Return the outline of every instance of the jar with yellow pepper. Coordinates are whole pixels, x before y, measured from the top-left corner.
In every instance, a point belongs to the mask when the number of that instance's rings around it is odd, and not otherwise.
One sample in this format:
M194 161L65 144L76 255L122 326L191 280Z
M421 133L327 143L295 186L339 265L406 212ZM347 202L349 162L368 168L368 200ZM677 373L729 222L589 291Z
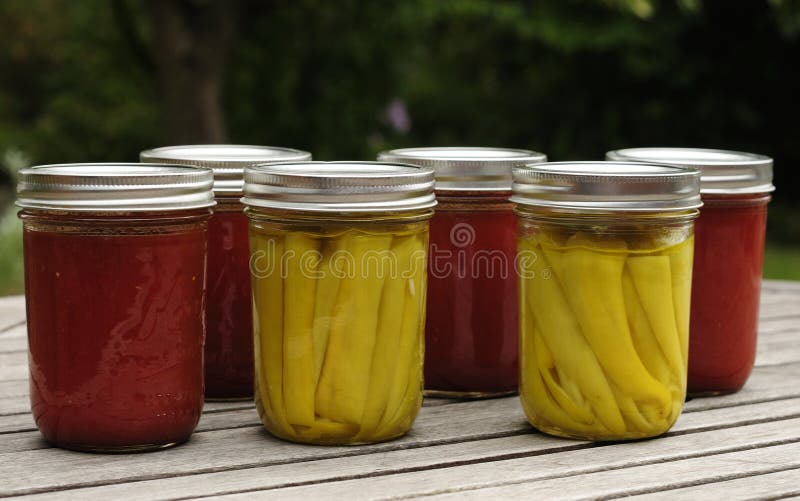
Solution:
M689 313L693 249L693 222L700 206L698 170L664 165L616 162L564 162L533 165L514 169L513 195L519 222L518 268L520 288L520 398L531 425L548 434L591 440L622 440L657 436L669 430L681 412L686 390Z
M422 376L428 228L434 202L434 170L407 165L371 162L303 162L246 167L243 203L250 221L251 269L254 314L256 406L269 433L290 441L323 444L371 443L399 437L409 430L422 403Z

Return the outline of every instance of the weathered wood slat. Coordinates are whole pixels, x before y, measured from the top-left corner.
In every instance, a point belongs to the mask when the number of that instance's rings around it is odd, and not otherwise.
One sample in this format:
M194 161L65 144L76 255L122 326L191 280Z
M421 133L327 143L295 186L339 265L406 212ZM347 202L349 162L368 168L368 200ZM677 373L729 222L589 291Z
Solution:
M7 366L22 365L27 366L27 352L13 352L11 353L0 353L0 367ZM4 380L4 378L0 378L0 381Z
M4 336L9 328L25 321L25 305L24 296L8 296L4 297L0 297L0 336Z
M28 376L28 368L27 364L16 364L14 365L0 366L0 380L25 380Z
M24 414L17 414L4 416L0 416L0 434L16 433L34 430L36 429L32 416L29 412Z
M687 402L684 407L684 412L693 412L715 408L731 407L747 403L776 400L796 397L800 397L800 363L794 363L778 366L756 367L746 385L738 392L732 394L706 398L695 398Z
M790 307L795 304L800 296L800 293L763 293L759 307L759 313L770 312L774 310L785 312L787 306Z
M13 397L17 397L21 396L27 398L29 391L29 386L27 378L22 380L0 380L0 403L3 398ZM2 409L2 402L0 404L0 409Z
M28 395L7 397L0 399L0 417L25 413L30 412L30 405Z
M782 292L786 291L800 293L800 282L796 281L784 280L778 280L771 279L767 280L762 280L762 291L766 291L767 293L775 291L778 292Z
M5 340L10 339L14 339L25 338L27 335L27 325L25 322L24 318L22 319L16 319L12 322L7 320L7 325L0 333L0 338Z
M251 489L262 489L307 483L316 483L352 477L369 478L399 472L436 468L431 474L440 476L443 467L503 460L515 457L580 449L590 458L602 453L590 443L559 439L533 433L525 426L527 433L508 437L393 451L340 458L324 459L309 462L237 469L198 475L191 475L142 481L132 485L123 483L61 491L57 494L67 499L131 497L135 499L165 499L190 496L206 496ZM749 447L782 439L774 437L800 424L800 398L783 405L759 404L735 408L735 412L711 411L683 416L674 428L673 437L648 442L650 455L663 454L667 457L686 454L688 450L700 454L692 444L705 444L717 451ZM606 460L636 464L637 457L632 458L626 453L611 452L597 460L584 460L574 459L562 473L582 468L603 468ZM777 421L744 426L765 416L771 416ZM553 457L553 464L561 464L560 455L540 457ZM697 434L701 438L682 438ZM547 471L555 475L557 470ZM778 421L792 416L790 420ZM493 474L488 479L497 479Z
M763 350L768 351L775 349L774 345L779 345L789 341L794 341L800 343L800 322L799 322L796 329L790 330L772 332L767 335L758 336L758 347L759 351Z
M776 365L789 363L800 360L800 319L798 319L794 326L787 330L781 330L766 334L759 335L755 365L759 366Z
M768 342L760 342L756 357L755 364L758 366L766 366L786 364L800 359L800 333L790 332L791 336L786 336L790 339L777 340Z
M23 357L27 357L27 327L25 323L13 326L4 332L0 334L0 353L17 352L21 352Z
M790 295L778 295L771 297L769 302L764 303L760 303L759 314L762 318L767 318L774 315L785 315L796 312L797 306L800 301L800 294L792 294Z
M800 443L788 444L654 465L643 466L531 483L525 483L431 497L436 500L453 499L500 499L504 498L538 496L554 499L576 499L620 497L635 493L693 484L715 482L731 478L791 470L800 467Z
M611 445L489 462L482 462L452 467L444 471L434 469L329 483L283 488L268 491L269 499L322 499L345 495L350 499L359 500L427 496L454 491L453 500L461 495L485 499L529 498L536 496L545 499L595 497L635 491L637 484L643 486L681 480L669 472L670 468L685 472L684 463L692 463L696 469L700 463L724 456L729 470L734 470L737 455L742 454L745 462L755 446L761 451L771 451L754 455L759 459L770 458L769 466L759 465L752 469L771 471L783 466L775 458L788 459L791 453L800 453L800 442L783 446L766 446L800 440L796 431L789 429L790 423L773 422L764 424L678 436L667 440ZM239 499L253 494L222 496L221 499ZM792 462L800 467L800 457L791 457ZM651 474L638 473L639 468ZM798 427L799 421L790 424ZM738 467L746 470L749 465Z
M0 353L21 353L26 356L27 350L27 338L12 338L10 339L0 338Z
M758 332L759 336L769 336L775 333L783 333L789 331L794 331L798 329L798 325L800 325L800 317L796 317L786 318L782 317L778 318L765 319L759 322Z
M695 501L699 499L712 499L717 498L732 501L759 499L768 498L772 499L800 495L800 468L769 474L750 476L719 482L632 496L626 499L640 501Z

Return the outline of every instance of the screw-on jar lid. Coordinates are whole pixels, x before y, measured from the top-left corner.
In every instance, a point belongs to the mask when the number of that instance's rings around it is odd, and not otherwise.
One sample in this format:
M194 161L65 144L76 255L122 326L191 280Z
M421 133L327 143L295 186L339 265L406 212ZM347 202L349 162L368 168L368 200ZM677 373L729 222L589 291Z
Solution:
M520 205L546 207L556 209L587 211L627 211L644 212L683 211L700 207L699 183L700 173L695 169L659 164L650 164L631 162L559 162L538 164L515 168L513 172L514 181L512 201Z
M214 172L214 192L223 195L241 195L243 187L243 167L274 162L292 162L311 161L311 153L295 149L278 147L225 144L207 144L205 145L184 145L163 147L142 151L139 158L143 162L155 162L210 167Z
M274 209L319 212L396 212L431 208L436 204L434 193L434 173L432 169L413 165L372 162L299 162L295 163L267 164L245 168L244 178L245 182L243 203L252 206Z
M645 147L614 150L606 153L607 160L622 161L655 162L696 168L701 171L701 194L751 194L772 192L775 188L772 183L773 160L769 157L757 154L735 151L711 149L689 148Z
M185 210L209 207L215 204L212 188L213 172L207 168L177 165L130 163L87 163L83 164L66 164L44 165L21 170L17 191L17 205L23 208L65 211L96 212L129 212Z
M528 150L518 149L479 147L421 147L398 149L382 152L378 156L378 161L406 163L434 168L436 175L436 189L443 191L455 190L468 191L510 191L512 182L511 168L528 164L545 162L547 158L544 154Z

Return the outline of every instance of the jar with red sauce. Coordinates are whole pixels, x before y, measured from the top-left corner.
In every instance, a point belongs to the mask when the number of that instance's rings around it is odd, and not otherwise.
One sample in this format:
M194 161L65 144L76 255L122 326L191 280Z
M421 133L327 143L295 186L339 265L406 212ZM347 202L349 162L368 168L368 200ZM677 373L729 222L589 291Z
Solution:
M774 189L772 182L772 159L763 155L735 151L687 148L633 148L608 152L607 157L615 160L654 161L698 168L701 172L701 191L703 206L695 225L695 243L694 272L690 318L690 339L688 373L688 394L697 396L732 393L742 389L752 370L756 354L757 327L768 202Z
M528 150L473 147L431 147L390 150L379 155L381 161L406 163L434 168L436 175L436 195L438 204L430 226L430 234L425 363L425 395L466 398L482 398L516 393L518 385L518 305L515 267L517 224L509 198L511 194L511 171L513 167L546 161L546 155Z
M205 292L206 226L213 203L212 170L192 167L134 163L130 164L67 164L42 166L21 170L17 204L22 208L25 279L32 411L36 424L47 442L63 448L100 452L122 452L164 448L187 441L197 424L203 407L203 357Z
M253 343L249 260L248 221L240 201L243 188L243 170L246 166L287 161L306 161L311 159L310 153L287 148L225 144L219 145L191 145L163 147L141 152L140 159L144 162L158 162L209 167L214 171L214 192L217 203L208 224L208 270L206 320L205 371L205 394L207 400L240 400L251 399L253 395Z

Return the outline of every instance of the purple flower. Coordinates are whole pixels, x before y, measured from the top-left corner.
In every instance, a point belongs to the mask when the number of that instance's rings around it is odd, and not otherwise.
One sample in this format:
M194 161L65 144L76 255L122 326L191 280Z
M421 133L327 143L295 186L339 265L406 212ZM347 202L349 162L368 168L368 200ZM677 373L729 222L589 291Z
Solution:
M385 113L386 118L392 128L396 131L402 133L407 133L411 128L411 119L405 104L401 99L395 98L388 103Z

